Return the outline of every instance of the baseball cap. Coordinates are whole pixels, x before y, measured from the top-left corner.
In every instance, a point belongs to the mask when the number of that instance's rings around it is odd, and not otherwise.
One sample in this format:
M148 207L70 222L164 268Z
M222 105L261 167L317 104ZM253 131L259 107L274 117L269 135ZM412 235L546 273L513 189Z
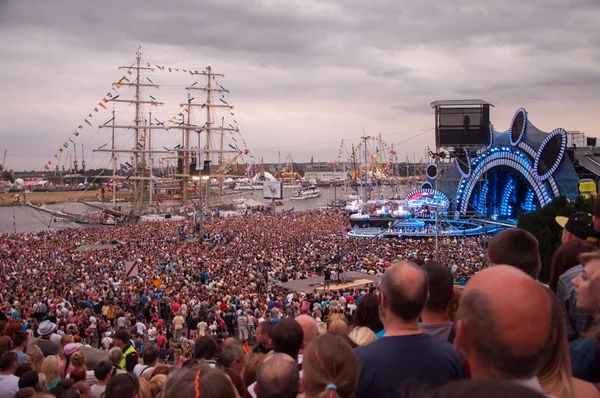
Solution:
M581 212L576 212L569 217L557 216L555 219L560 226L580 239L593 243L597 242L600 234L595 230L592 219L592 214Z

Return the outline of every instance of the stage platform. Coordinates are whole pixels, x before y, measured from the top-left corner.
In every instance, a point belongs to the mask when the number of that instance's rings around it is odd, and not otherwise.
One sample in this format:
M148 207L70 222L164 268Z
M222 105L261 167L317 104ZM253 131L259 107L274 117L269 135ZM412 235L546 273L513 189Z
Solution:
M368 284L380 282L382 276L371 275L353 271L349 271L344 274L348 281L345 283L340 283L339 285L333 280L330 286L330 290L335 290L353 288L360 288ZM302 279L281 283L280 286L286 289L298 292L312 292L315 290L320 291L324 291L324 277L316 277L314 278Z

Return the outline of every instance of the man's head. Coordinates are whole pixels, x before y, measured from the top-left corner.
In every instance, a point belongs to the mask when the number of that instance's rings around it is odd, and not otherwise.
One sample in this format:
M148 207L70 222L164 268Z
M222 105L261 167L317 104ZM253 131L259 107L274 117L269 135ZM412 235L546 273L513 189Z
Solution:
M454 286L452 273L448 268L438 263L432 262L427 262L421 267L427 275L429 296L425 308L429 311L437 313L447 312L448 305L452 297Z
M32 370L25 373L20 377L18 382L18 386L20 389L30 387L34 388L36 391L40 389L39 380L39 376L37 372Z
M397 320L404 323L408 323L417 321L427 301L428 295L427 276L421 268L412 262L404 261L397 261L390 266L385 272L381 280L380 289L381 293L380 300L381 314L385 325Z
M194 346L195 360L214 360L217 356L217 344L214 338L210 336L203 336L198 338Z
M4 373L9 374L7 373L13 374L16 369L18 365L18 358L16 352L7 352L0 357L0 370Z
M158 348L152 345L149 345L144 349L143 354L143 361L144 365L148 366L152 366L156 365L158 359L159 353Z
M471 278L462 294L457 315L457 334L455 340L455 346L469 363L473 379L526 379L536 375L543 363L546 349L552 338L552 324L551 303L544 287L525 273L512 266L498 265L481 271Z
M103 360L102 360L98 362L94 368L94 374L95 378L99 381L106 382L108 381L111 375L112 371L112 365L109 361Z
M115 333L114 340L114 344L123 350L130 342L129 343L130 336L129 332L125 330L120 330Z
M273 351L286 354L290 356L294 359L297 359L298 355L303 343L304 337L302 328L298 322L290 318L283 318L273 327L272 336Z
M503 264L510 265L519 269L526 273L536 280L541 270L541 262L539 252L539 247L537 239L529 232L519 228L512 228L501 231L490 240L488 247L488 257L493 265Z
M557 223L563 228L561 243L566 243L578 239L583 240L595 245L600 237L600 233L596 232L593 221L593 217L591 214L584 212L577 212L568 217L559 216L555 218Z
M257 373L256 382L257 395L262 398L293 398L297 396L299 391L299 374L296 362L288 355L281 353L273 353L264 359Z
M303 349L309 345L313 339L315 339L318 335L318 331L317 324L314 318L310 316L306 315L300 315L294 319L299 323L302 328L304 338L302 347Z
M598 273L600 273L600 252L591 252L589 253L585 253L580 256L581 263L584 267L581 273L571 281L577 293L576 304L577 308L588 312L593 313L597 310L598 304L593 291L594 287L591 283L592 278Z
M245 352L241 346L236 344L231 344L223 346L223 348L220 357L220 361L222 365L226 368L232 368L241 374L244 366L245 360Z
M110 348L108 352L108 356L110 361L113 366L120 366L120 362L122 361L123 357L123 352L120 348L115 346L115 347Z
M270 322L264 321L257 326L255 335L258 343L267 348L271 348L271 338L273 326Z

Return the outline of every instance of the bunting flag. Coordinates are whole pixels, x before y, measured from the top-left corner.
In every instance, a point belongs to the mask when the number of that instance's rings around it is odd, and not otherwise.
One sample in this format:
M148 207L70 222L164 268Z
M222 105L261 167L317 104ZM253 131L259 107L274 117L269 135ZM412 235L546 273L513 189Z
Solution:
M168 71L171 72L171 68L168 68Z
M98 150L103 148L107 146L108 144L109 143L105 144L97 148Z
M56 158L58 158L58 154L55 153L54 156Z
M120 82L116 82L118 83L115 83L115 88L117 88L117 89L121 88L121 84L122 85Z
M73 134L73 135L78 136L79 136L79 132L78 131L74 131Z
M78 129L83 129L83 127L84 126L80 125L79 124Z
M44 165L44 169L46 170L50 170L49 169L48 165Z
M154 84L152 80L148 77L145 78L152 84Z
M98 112L99 111L97 107L95 107L94 110L96 112Z
M117 95L113 97L112 100L117 100L115 99L119 98L119 95Z
M58 151L62 153L64 151L62 147L57 149L59 150Z
M103 102L100 102L99 104L102 108L107 109L105 105L104 106Z
M90 126L92 126L92 124L86 119L83 121L88 124Z
M148 96L154 101L156 101L156 98L151 95Z
M67 150L68 148L68 143L65 142L63 145Z
M114 118L116 117L112 117L112 118L108 120L108 121L103 124L103 126L107 126L106 125L116 119Z
M194 82L191 86L192 87L194 87L197 83L198 82Z

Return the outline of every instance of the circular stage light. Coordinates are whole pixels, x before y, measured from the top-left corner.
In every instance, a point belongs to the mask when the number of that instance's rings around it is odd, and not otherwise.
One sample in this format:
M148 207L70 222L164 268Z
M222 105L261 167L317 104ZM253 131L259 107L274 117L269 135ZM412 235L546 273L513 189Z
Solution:
M567 136L564 129L559 128L552 131L543 141L538 150L534 163L534 170L536 177L539 181L544 181L554 173L559 166L565 154L567 143Z
M516 146L520 143L524 136L526 131L527 121L527 114L525 108L520 108L515 114L512 120L510 130L510 142L512 146Z
M428 178L434 180L437 178L438 174L438 170L437 165L436 165L432 163L430 164L428 164L425 171Z
M429 189L429 190L433 189L433 188L432 184L428 181L424 182L421 186L421 189Z
M463 149L464 152L461 154L459 150L455 155L455 163L459 171L463 178L469 178L471 174L471 162L470 155L466 149Z

